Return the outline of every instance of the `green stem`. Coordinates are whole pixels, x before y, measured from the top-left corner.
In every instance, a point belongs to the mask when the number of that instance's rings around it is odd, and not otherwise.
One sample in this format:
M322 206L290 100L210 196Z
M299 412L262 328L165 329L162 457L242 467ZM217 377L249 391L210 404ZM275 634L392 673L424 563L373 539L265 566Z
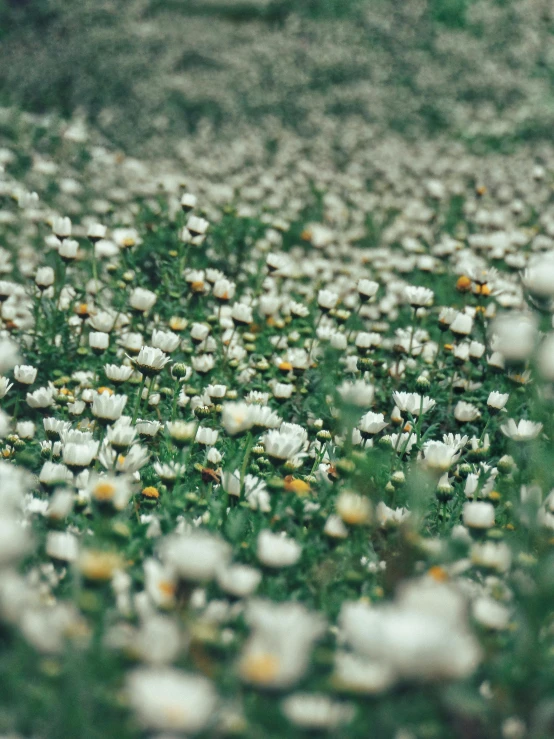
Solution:
M246 472L252 451L254 444L254 437L251 431L249 431L246 438L245 451L243 460L240 472L240 496L243 493L244 483Z
M95 251L95 246L92 242L92 270L93 278L96 290L98 290L98 278L97 263Z
M148 407L148 403L151 392L154 382L154 378L150 377L150 381L148 384L147 393L145 401L145 406L147 412Z
M394 470L395 470L397 457L398 449L400 443L402 426L401 426L398 432L396 443L393 449L393 454L391 458L391 469L390 467L391 475Z
M179 270L178 274L180 280L183 280L183 273L185 269L187 260L189 245L187 244L183 246L179 260Z
M491 419L491 416L489 416L486 422L482 432L479 438L479 447L481 447L481 445L485 436L487 430Z
M179 381L177 380L175 384L174 392L173 396L171 416L171 423L175 420L177 404L179 393Z
M345 440L343 450L343 455L346 459L350 454L352 450L353 446L353 439L352 441L353 432L356 426L356 424L359 420L358 416L350 412L348 415L347 421L345 425Z
M450 383L449 388L447 410L448 415L450 415L452 411L453 390L456 377L457 374L455 370L452 370L452 374Z
M322 320L324 314L325 313L321 312L317 321L314 327L314 335L311 343L310 348L308 355L308 367L310 366L312 353L317 339L317 330Z
M61 310L59 306L59 302L61 295L61 293L66 281L67 269L67 264L62 261L61 266L61 270L60 275L57 286L55 291L54 302L55 306L58 311Z
M133 413L132 420L133 425L136 423L138 412L140 405L142 394L145 384L146 379L146 375L143 374L140 385L138 390Z
M180 484L182 475L181 466L188 464L188 460L190 459L190 451L185 459L185 449L183 448L180 455L180 459L178 463L179 465L179 470L176 476L174 483L174 490L178 490L177 489Z
M394 450L393 456L391 462L391 473L396 470L401 460L403 455L408 447L409 442L412 434L411 427L406 440L400 452L399 451L400 442L404 427L404 422L402 422L401 426L398 432L398 435Z
M327 442L321 446L319 453L318 451L315 458L314 463L310 472L310 476L313 476L318 468L324 456L327 446Z
M356 326L352 327L348 333L347 338L347 343L350 343L352 337L356 330ZM360 302L354 314L354 319L357 319L361 310L363 306L363 302ZM354 322L357 323L357 321Z
M421 430L423 415L423 408L424 396L421 392L421 398L418 418L416 426L416 431L417 443L419 447L421 437Z
M16 423L19 408L20 398L20 394L18 391L15 395L15 400L14 407L12 415L12 420L15 425L15 421Z
M418 322L417 317L417 309L413 307L413 319L412 328L408 350L408 356L410 357L412 353L413 344L416 328Z
M224 354L224 360L227 361L228 357L234 337L237 329L235 325L226 348L226 350Z
M194 435L190 443L190 445L188 453L185 462L186 466L188 467L191 457L192 457L193 449L196 439L200 425L200 422L197 422Z

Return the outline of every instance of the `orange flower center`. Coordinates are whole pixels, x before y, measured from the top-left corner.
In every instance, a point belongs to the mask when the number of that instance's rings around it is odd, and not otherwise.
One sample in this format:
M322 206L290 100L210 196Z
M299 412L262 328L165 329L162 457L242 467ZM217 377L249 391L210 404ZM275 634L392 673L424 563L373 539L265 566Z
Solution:
M288 492L292 492L301 497L303 497L307 495L311 492L311 488L309 484L302 480L294 478L294 477L290 475L285 478L285 482L284 489Z
M465 275L461 275L458 279L456 283L456 289L461 292L466 292L470 290L472 282L470 278Z
M440 566L433 566L428 570L428 574L437 582L445 582L449 580L448 574L445 569Z
M174 596L175 592L175 584L167 580L163 580L158 583L158 588L163 595L170 597Z

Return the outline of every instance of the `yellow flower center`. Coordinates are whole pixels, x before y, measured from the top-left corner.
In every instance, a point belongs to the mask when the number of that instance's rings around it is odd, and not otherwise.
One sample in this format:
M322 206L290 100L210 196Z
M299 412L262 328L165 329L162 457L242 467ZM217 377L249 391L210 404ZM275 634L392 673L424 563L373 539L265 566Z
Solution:
M479 294L483 296L490 296L491 292L491 290L489 286L485 284L481 285L476 285L475 288L475 293L479 295Z
M353 509L349 510L342 510L338 513L344 522L350 525L357 525L364 524L369 522L369 515L367 511L360 509Z
M177 729L181 727L184 719L185 718L185 714L182 706L177 704L173 705L164 707L164 712L165 716L168 726L172 726Z
M100 501L108 501L112 499L114 495L116 490L116 486L112 483L108 482L101 482L96 485L93 491L93 494L96 499Z
M287 476L285 479L285 483L284 488L287 492L292 492L301 497L308 495L311 491L310 485L303 480L297 479L291 476Z
M172 330L176 331L180 331L185 329L187 325L186 319L177 316L173 316L169 322L169 326Z
M89 551L84 553L81 558L80 565L81 572L87 579L96 580L107 580L111 578L115 570L122 566L122 562L117 554L108 552Z
M266 653L260 653L248 656L243 661L241 667L241 672L244 678L252 682L262 684L271 683L277 675L279 670L279 661L276 655Z

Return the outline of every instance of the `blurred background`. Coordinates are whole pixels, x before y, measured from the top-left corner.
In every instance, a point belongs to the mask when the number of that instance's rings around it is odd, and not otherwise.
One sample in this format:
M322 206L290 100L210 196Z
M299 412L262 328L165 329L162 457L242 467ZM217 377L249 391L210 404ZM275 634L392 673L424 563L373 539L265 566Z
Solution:
M551 139L554 122L554 3L550 0L273 0L128 0L121 2L94 0L0 0L0 106L15 106L31 113L84 117L122 150L137 155L164 155L171 140L217 132L219 140L253 128L266 132L270 143L272 130L288 128L308 138L329 118L364 120L376 129L416 138L447 134L478 151L509 151L522 142Z

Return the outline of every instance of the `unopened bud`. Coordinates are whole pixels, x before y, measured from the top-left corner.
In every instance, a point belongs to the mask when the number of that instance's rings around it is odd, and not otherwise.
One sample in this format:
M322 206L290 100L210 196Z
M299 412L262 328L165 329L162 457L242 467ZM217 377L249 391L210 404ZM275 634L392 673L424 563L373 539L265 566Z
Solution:
M416 386L419 391L429 390L431 384L428 378L424 375L420 375L416 380Z
M499 459L497 463L497 467L500 472L504 474L508 474L512 472L516 469L516 464L512 456L508 455L504 455Z

